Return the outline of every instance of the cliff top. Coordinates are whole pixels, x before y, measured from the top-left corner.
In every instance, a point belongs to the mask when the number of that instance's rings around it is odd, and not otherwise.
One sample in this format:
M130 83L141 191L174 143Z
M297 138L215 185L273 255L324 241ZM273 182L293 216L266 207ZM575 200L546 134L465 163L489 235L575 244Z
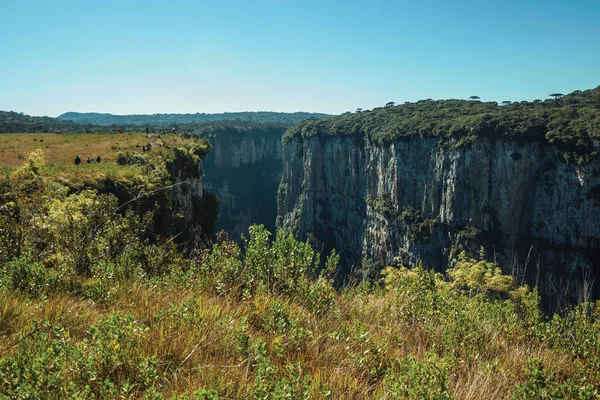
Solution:
M208 123L193 125L182 125L183 128L199 136L212 138L225 136L236 137L250 135L254 137L274 137L279 139L285 131L291 124L272 124L244 121L217 121Z
M142 165L162 159L173 159L172 148L197 148L198 157L204 157L210 146L207 141L200 141L196 138L186 138L176 135L149 135L141 133L113 134L67 134L46 133L42 134L0 134L0 167L7 172L26 163L31 153L41 150L40 154L43 159L41 174L70 185L77 185L96 182L108 177L114 180L134 180L144 175ZM78 166L74 163L76 155L82 160ZM151 143L151 151L146 150L147 143ZM100 155L100 163L95 162ZM95 161L88 164L87 159Z
M392 103L369 111L363 111L320 120L307 120L288 129L283 137L284 143L296 137L306 138L316 136L346 136L367 137L379 144L416 136L427 137L439 137L452 146L459 146L471 143L479 137L496 138L504 137L520 140L545 141L558 147L567 161L586 163L597 156L595 149L600 138L600 86L591 90L579 91L563 96L557 93L553 99L516 102L482 102L478 100L435 100L428 99L396 106Z

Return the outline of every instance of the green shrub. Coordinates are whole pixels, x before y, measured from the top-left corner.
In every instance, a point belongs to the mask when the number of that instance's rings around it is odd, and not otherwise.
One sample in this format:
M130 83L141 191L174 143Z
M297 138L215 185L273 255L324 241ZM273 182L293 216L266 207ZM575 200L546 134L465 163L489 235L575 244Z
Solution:
M270 233L261 225L250 227L250 238L245 240L245 253L234 242L226 240L216 243L210 252L201 253L197 261L205 287L213 287L218 294L235 293L242 298L252 298L258 293L281 295L302 302L315 311L324 311L333 304L334 293L331 281L328 277L336 270L340 257L333 252L327 259L324 268L320 270L320 255L314 253L309 244L300 242L280 231L273 242L269 240Z
M389 370L384 382L386 390L393 398L402 399L427 399L436 400L451 399L448 389L448 376L450 368L450 363L428 352L423 361L419 361L411 356L407 356L401 364L398 371L393 372Z
M452 266L448 271L448 275L452 278L452 286L458 289L462 289L484 294L488 292L504 293L508 293L512 286L513 282L512 276L504 275L499 267L493 263L486 261L483 256L479 261L467 256L465 252L461 252L455 261Z
M18 258L0 267L0 285L10 290L18 292L30 296L37 296L45 292L47 287L47 276L45 267L40 263L32 262L25 258Z
M540 399L561 399L588 400L596 398L599 394L598 389L591 385L586 383L585 377L578 383L569 378L566 383L560 384L545 370L541 361L537 359L531 359L528 366L525 371L526 382L522 383L512 392L511 399L517 400Z

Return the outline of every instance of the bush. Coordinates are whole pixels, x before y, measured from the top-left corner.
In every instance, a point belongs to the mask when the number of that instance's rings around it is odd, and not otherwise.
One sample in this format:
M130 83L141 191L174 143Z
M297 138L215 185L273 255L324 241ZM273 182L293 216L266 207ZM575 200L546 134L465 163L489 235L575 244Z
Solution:
M467 256L465 252L461 252L456 260L448 271L448 275L452 278L452 286L458 289L467 290L471 292L481 293L485 294L489 292L493 292L507 294L511 288L513 283L512 277L503 274L501 269L496 265L485 260L483 255L479 261Z
M580 382L576 382L570 379L564 384L560 384L545 370L541 361L537 359L531 359L528 366L525 371L526 382L522 383L512 392L511 399L517 400L538 399L571 399L586 400L596 398L599 393L597 389L592 385L586 383L585 377Z
M385 388L394 398L405 399L421 399L442 400L451 398L448 389L448 376L450 368L450 364L445 360L438 357L431 353L427 353L423 361L419 361L411 356L407 356L401 364L397 372L389 372L384 381Z
M333 292L332 283L328 276L336 270L340 257L334 253L330 255L320 273L320 255L314 253L309 244L300 242L280 231L273 242L269 241L270 233L261 225L250 227L250 239L245 239L245 253L234 242L227 240L215 244L210 252L204 253L197 259L204 283L208 287L214 287L218 294L235 293L242 298L252 298L258 293L266 293L285 296L299 301L316 310L324 310L333 303ZM316 278L317 284L312 284Z
M31 262L27 259L23 258L18 258L6 264L0 268L0 285L12 291L15 291L30 296L37 296L45 292L47 280L46 268L40 263Z

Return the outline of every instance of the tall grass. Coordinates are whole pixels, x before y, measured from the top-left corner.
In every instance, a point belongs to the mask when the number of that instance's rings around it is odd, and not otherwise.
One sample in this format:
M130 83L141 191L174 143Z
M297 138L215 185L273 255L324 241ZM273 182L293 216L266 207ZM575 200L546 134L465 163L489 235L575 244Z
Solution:
M196 263L184 262L164 275L110 280L97 276L76 278L82 283L76 291L64 290L49 296L5 289L0 292L1 339L0 344L0 392L12 397L25 393L33 398L94 397L137 397L168 398L177 395L215 395L221 398L509 398L543 398L548 394L565 398L597 398L600 378L597 367L600 359L598 305L592 305L592 316L582 315L579 308L548 321L538 314L536 294L521 286L491 293L456 286L450 278L422 269L387 269L382 286L364 285L333 294L316 274L283 290L272 290L278 284L262 274L268 265L253 266L247 252L238 253L233 242L224 241L214 246L212 254L232 250L228 256L250 271L243 279L257 280L255 290L244 293L234 280L224 290L213 284L221 279L231 279L224 269L229 259L200 256ZM303 245L281 235L273 244L259 239L266 232L256 227L254 236L247 242L246 250L260 246L269 264L302 250ZM315 309L310 290L319 292L321 297L333 296L332 301ZM103 280L108 282L102 295L90 289ZM477 264L477 260L463 258L463 263Z

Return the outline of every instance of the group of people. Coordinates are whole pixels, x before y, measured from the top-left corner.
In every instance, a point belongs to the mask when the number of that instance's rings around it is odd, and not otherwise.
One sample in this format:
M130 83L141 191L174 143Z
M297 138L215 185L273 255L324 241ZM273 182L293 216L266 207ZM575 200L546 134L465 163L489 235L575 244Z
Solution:
M152 148L151 144L149 143L146 145L142 146L142 152L150 151Z
M91 157L86 160L87 164L101 163L99 162L101 162L101 158L102 157L98 156L95 158ZM81 164L82 160L81 159L77 154L74 160L74 164L77 165Z

